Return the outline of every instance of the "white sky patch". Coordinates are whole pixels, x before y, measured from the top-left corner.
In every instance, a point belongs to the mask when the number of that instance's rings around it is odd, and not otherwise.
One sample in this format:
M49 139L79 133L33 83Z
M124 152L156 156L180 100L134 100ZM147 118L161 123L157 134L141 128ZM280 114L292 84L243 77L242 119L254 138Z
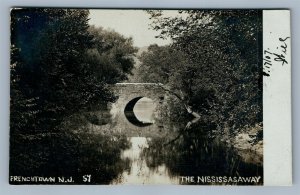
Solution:
M160 34L158 33L160 32L150 29L149 23L153 22L149 19L150 15L145 12L147 11L141 10L124 10L102 9L90 9L89 24L98 27L102 27L105 29L111 29L127 37L132 37L134 42L134 46L141 47L148 46L151 44L166 45L171 43L171 39L165 40L154 37ZM176 10L169 10L163 12L168 16L175 16L178 14Z
M143 97L136 103L133 110L135 115L139 121L144 122L148 122L153 123L154 121L154 111L156 107L156 105L151 98Z

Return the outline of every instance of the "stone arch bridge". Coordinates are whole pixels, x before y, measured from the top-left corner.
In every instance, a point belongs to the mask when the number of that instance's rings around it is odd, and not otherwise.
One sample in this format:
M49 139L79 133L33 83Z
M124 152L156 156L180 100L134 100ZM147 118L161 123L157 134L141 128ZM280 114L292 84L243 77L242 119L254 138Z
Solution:
M118 83L111 87L117 97L118 95L118 100L112 104L111 112L113 121L115 121L115 125L111 128L120 132L125 131L128 136L135 136L154 137L163 135L163 130L164 126L161 121L157 120L152 124L145 124L132 122L126 115L126 109L130 109L132 110L136 102L140 99L144 97L150 98L155 104L158 110L163 103L167 92L163 89L162 84L158 83Z
M151 99L156 103L161 103L164 99L165 94L165 90L162 87L163 85L159 83L116 83L113 87L114 94L115 93L118 97L118 101L123 103L124 109L126 105L126 104L132 100L138 97L147 97Z

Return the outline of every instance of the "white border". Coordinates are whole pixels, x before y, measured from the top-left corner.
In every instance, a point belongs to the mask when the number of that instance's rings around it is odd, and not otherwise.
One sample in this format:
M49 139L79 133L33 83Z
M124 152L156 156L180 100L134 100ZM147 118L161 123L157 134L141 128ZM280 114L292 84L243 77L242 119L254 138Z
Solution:
M290 32L290 10L263 10L263 50L265 62L264 67L266 72L270 74L270 76L263 76L263 101L264 145L264 185L292 185L292 167L291 134L291 43L291 39L286 37L291 37ZM284 54L287 64L282 65L282 62L274 61L275 56L269 53ZM287 39L284 44L279 38ZM282 50L287 50L285 55ZM281 45L287 47L286 49L281 47Z

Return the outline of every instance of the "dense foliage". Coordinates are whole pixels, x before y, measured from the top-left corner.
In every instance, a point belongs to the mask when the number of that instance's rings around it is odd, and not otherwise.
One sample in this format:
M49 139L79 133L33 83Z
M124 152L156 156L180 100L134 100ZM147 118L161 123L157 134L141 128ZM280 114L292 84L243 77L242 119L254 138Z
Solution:
M86 60L90 65L90 68L97 73L98 78L106 83L115 83L119 81L127 79L129 73L131 75L131 71L134 66L134 57L137 50L133 45L133 41L132 38L126 38L122 35L118 34L117 32L105 30L101 28L97 28L93 26L88 29L90 33L93 37L94 44L92 48L87 51Z
M153 21L152 28L160 32L159 38L171 38L173 42L170 46L159 47L154 45L149 47L147 52L141 55L140 59L142 63L141 65L140 72L145 80L151 82L161 82L183 98L186 104L190 105L193 109L201 114L202 120L217 124L218 129L222 131L229 129L231 133L239 131L242 127L255 125L262 122L262 91L261 50L261 11L237 10L193 10L179 11L179 15L175 17L164 16L164 11L155 11L148 11Z
M122 149L127 148L128 144L124 137L116 137L112 139L99 135L89 134L87 124L93 123L102 124L106 122L104 118L99 119L89 113L95 110L106 109L108 103L115 101L117 97L112 92L109 85L124 80L131 72L134 62L135 49L131 38L126 38L115 32L88 26L89 11L81 9L59 9L25 8L23 9L12 9L11 14L11 108L10 127L11 131L10 150L10 175L17 175L64 176L73 175L75 180L82 181L82 175L96 172L97 176L93 178L92 183L109 183L121 171L126 167L126 163L121 160L119 155ZM115 169L116 164L119 168Z
M99 104L103 105L116 99L114 95L109 91L107 84L115 83L127 78L126 74L130 73L133 66L133 56L135 51L131 38L125 38L117 33L89 27L88 22L89 11L81 9L55 9L33 8L11 10L11 27L12 31L11 40L11 131L22 131L23 133L35 131L52 131L57 129L63 118L71 115L81 110L86 110Z

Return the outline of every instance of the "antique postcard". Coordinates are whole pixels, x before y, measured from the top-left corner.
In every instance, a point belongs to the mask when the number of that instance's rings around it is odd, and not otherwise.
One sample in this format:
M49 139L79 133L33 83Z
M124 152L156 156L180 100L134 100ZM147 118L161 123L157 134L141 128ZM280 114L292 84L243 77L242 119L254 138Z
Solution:
M78 9L56 8L11 8L11 55L10 68L11 72L10 89L10 149L9 184L61 184L65 185L84 184L110 185L139 184L220 185L292 185L291 118L291 55L290 10L235 9L156 10L146 9Z

